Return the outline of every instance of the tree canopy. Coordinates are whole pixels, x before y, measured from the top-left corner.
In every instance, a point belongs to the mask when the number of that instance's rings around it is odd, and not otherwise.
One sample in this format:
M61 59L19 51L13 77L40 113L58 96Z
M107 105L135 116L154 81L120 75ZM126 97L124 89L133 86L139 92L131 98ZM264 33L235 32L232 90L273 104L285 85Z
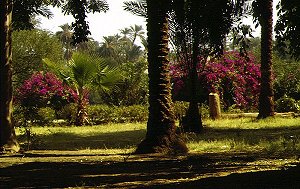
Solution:
M53 15L47 6L61 7L64 14L69 14L73 16L75 20L72 24L72 29L74 30L73 39L73 43L77 44L84 41L88 41L88 35L90 34L89 27L88 22L87 24L86 18L88 13L102 12L106 12L109 8L109 6L106 0L36 0L14 0L13 19L13 24L14 28L19 30L22 29L33 29L34 25L31 21L32 17L36 15L42 15L49 18Z
M300 1L296 0L281 0L279 5L277 7L279 11L278 14L278 20L275 27L276 37L278 41L277 45L281 52L281 53L286 54L284 53L291 54L293 58L299 59L300 57L300 21L299 17L300 13Z

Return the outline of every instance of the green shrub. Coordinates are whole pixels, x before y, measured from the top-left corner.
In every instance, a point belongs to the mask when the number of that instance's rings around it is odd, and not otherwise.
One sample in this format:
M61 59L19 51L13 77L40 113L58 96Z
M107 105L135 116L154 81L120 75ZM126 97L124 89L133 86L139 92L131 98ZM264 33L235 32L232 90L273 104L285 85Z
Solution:
M40 108L36 108L35 111L31 111L31 112L26 108L25 107L16 105L15 107L14 105L13 118L13 122L15 127L27 127L33 124L38 125L48 125L53 123L53 122L56 118L55 110L49 107Z
M65 105L62 109L56 112L57 116L58 119L62 119L66 120L69 124L73 123L75 121L77 109L77 105L75 103L72 103Z
M92 123L93 124L100 124L105 123L112 122L112 116L114 111L114 107L113 106L103 105L90 105L92 106L88 106L87 110L89 119Z
M115 119L118 123L129 122L142 122L147 121L148 117L148 108L145 106L138 105L135 105L131 106L127 106L119 107L115 109L116 111L114 112L116 116Z
M179 120L180 119L184 116L185 116L186 113L188 109L189 103L187 102L181 101L177 101L175 102L174 103L174 107L175 119Z
M202 118L209 118L210 117L209 106L205 104L202 104L201 108L200 106L200 110Z
M178 120L182 118L184 116L185 116L189 106L189 102L181 101L177 101L175 102L174 103L174 107L175 119ZM209 116L209 109L208 105L207 105L203 103L202 102L201 107L199 104L199 113L201 113L202 118L208 118Z
M49 107L45 107L43 108L39 108L37 114L37 118L36 118L37 123L42 124L40 125L52 124L54 120L56 117L55 112L56 111Z
M99 124L114 123L139 122L144 122L148 120L148 106L142 105L123 106L117 107L119 106L99 105L91 105L87 107L88 119L91 122L89 123L95 125ZM59 111L57 113L57 118L67 120L70 124L74 122L76 114L76 104L68 104ZM184 116L188 107L188 102L175 102L174 107L175 119L180 119L180 117ZM201 106L202 117L208 117L209 113L207 107Z
M148 108L145 106L139 105L127 106L115 107L117 106L99 105L93 105L88 107L88 112L89 120L90 120L92 124L115 123L136 122L142 122L147 121L148 117Z
M279 112L299 112L300 108L299 105L296 100L292 98L285 95L284 96L276 101L276 111Z

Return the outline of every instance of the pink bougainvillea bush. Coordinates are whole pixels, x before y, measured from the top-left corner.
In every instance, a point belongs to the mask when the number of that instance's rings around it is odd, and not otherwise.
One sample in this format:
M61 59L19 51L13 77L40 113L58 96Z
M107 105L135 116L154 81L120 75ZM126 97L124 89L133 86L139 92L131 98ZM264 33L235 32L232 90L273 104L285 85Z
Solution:
M22 86L18 88L15 97L15 102L28 109L33 111L39 108L44 107L50 107L56 110L58 110L64 106L69 103L75 102L78 100L78 96L75 90L64 84L62 80L61 80L54 74L49 72L45 73L41 72L35 72L29 79L25 80Z
M225 109L233 105L235 105L242 109L250 109L257 106L260 86L260 70L259 65L255 64L254 56L250 54L247 59L245 57L241 57L238 52L225 52L221 58L216 58L204 61L200 58L197 66L198 80L197 85L198 93L202 93L202 97L201 101L203 102L208 99L208 94L212 92L217 92L220 96ZM171 66L171 71L173 87L173 96L177 99L182 99L182 95L185 99L189 94L188 83L188 70L184 63L173 63Z

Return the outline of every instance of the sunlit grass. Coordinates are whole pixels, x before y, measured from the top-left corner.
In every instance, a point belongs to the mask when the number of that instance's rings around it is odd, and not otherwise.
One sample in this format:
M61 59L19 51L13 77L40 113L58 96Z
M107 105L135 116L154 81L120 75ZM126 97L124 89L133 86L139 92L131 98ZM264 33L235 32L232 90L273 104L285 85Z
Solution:
M122 124L108 124L92 126L79 126L81 127L76 126L52 127L54 126L46 127L48 126L40 127L38 126L32 127L32 130L35 134L40 135L49 135L55 133L70 133L78 135L85 136L96 135L106 133L113 133L118 132L131 131L145 129L145 123L126 123ZM17 134L21 132L21 129L17 129Z
M204 131L200 134L183 134L190 152L195 153L221 153L225 152L236 153L246 153L261 152L271 154L281 153L296 154L300 152L300 118L281 118L271 118L263 120L257 120L253 118L244 118L212 120L204 120ZM28 147L29 149L42 150L76 151L82 153L93 154L125 154L132 153L136 147L146 135L146 123L126 123L124 124L110 124L94 126L89 126L77 127L73 126L55 127L31 127L31 141L29 145L24 136L22 138L23 129L17 129L17 134L24 147Z
M21 137L19 137L22 145L26 148L41 150L73 150L80 151L88 149L89 150L97 150L102 152L100 153L124 153L133 151L134 147L142 140L145 135L146 131L145 129L146 125L145 123L126 123L124 124L109 124L93 126L85 126L77 127L73 126L57 127L32 127L30 130L31 135L30 140L31 140L29 146L26 137L24 137L24 129L20 128L16 130L17 134Z
M289 128L296 127L300 127L300 118L283 118L277 117L275 118L270 118L258 120L255 118L249 118L229 119L211 120L209 119L204 121L205 126L208 127L228 129L265 129L269 128L270 129L286 127Z
M262 120L258 120L254 118L225 119L215 120L204 120L205 125L203 133L196 135L186 135L188 146L191 152L202 153L236 152L253 153L260 153L274 154L278 153L295 154L299 154L300 150L300 118L282 118L279 117L275 118L270 118Z

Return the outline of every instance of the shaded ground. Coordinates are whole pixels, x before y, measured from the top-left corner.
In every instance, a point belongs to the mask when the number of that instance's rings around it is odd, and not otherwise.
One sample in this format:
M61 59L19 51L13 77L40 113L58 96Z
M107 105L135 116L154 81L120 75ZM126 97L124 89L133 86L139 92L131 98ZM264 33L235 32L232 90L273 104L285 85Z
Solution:
M85 154L80 154L71 151L67 152L49 151L32 151L25 154L12 156L6 155L0 156L1 167L0 170L0 188L85 188L182 188L209 188L213 189L224 188L253 188L257 189L292 188L300 188L300 166L299 161L295 161L295 156L291 159L285 159L259 156L256 154L207 154L203 155L195 154L184 157L144 156L123 155Z
M146 132L144 126L140 127L133 125L101 126L78 128L63 127L59 128L53 127L44 128L42 132L33 132L31 142L27 144L23 134L18 137L24 149L33 149L17 155L0 155L0 189L15 188L158 188L183 189L188 188L221 189L225 188L234 189L300 189L300 127L297 120L293 120L291 126L285 126L285 119L282 126L268 127L269 122L264 122L258 126L252 126L254 121L250 119L245 120L241 119L226 123L206 127L200 135L189 134L185 135L191 152L189 155L179 157L150 155L144 156L136 156L129 154L144 137ZM234 126L238 124L244 124L247 120L245 127ZM121 130L110 131L116 127ZM107 131L97 132L102 129Z

